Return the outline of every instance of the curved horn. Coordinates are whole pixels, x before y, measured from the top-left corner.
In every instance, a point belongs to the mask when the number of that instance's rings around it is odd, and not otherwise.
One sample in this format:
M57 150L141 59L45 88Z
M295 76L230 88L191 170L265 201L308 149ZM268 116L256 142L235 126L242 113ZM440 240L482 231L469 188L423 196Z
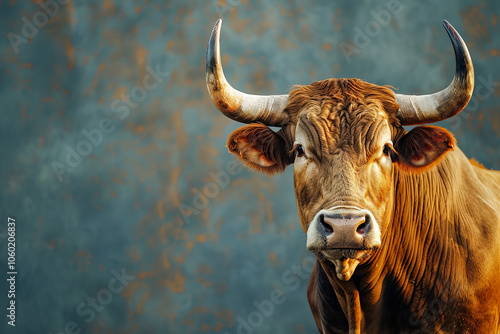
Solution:
M206 82L209 94L214 104L223 114L232 119L243 123L260 122L270 126L282 126L288 123L290 117L283 111L288 101L288 95L279 95L263 96L246 94L235 89L228 83L224 75L220 58L220 32L222 20L218 19L212 31L207 50L206 67Z
M433 94L425 95L410 95L396 94L396 100L400 107L397 116L401 121L402 125L411 125L436 122L449 118L457 114L465 108L472 95L474 83L474 78L473 65L466 44L458 33L450 23L444 20L443 24L452 42L455 54L456 68L454 79L448 87L443 90Z

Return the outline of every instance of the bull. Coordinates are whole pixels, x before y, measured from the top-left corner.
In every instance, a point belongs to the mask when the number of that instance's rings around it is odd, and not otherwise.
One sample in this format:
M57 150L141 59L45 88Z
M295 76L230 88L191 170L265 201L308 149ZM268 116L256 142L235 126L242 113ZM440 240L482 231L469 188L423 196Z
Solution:
M301 226L307 236L307 248L317 256L306 293L319 333L500 333L500 172L485 169L471 162L458 147L454 136L444 128L424 124L440 121L458 114L470 100L474 84L473 64L466 45L460 35L447 21L443 23L454 48L456 68L453 80L446 89L427 95L398 95L388 86L380 86L357 79L329 79L294 88L289 94L265 96L247 94L233 88L225 78L220 59L220 31L222 22L218 20L212 32L207 49L206 82L212 102L226 116L236 121L249 124L231 132L227 142L228 149L250 168L268 174L280 173L293 162L295 195ZM418 125L408 132L402 126ZM280 131L274 132L268 126L280 127Z

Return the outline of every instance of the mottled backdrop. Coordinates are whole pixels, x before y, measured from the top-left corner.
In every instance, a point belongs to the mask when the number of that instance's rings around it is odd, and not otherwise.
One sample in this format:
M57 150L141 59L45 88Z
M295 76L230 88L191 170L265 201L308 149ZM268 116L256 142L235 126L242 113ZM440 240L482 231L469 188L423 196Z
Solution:
M216 18L223 17L222 50L226 75L236 88L259 94L282 94L294 86L332 77L358 77L377 84L392 84L400 93L430 93L444 88L451 80L455 69L452 48L441 22L447 18L465 38L475 64L476 88L472 101L461 115L440 125L452 130L464 152L490 168L500 169L500 4L497 0L423 1L408 0L354 1L252 1L248 0L168 1L138 1L4 0L0 6L0 91L1 119L0 176L0 332L6 333L312 333L316 331L306 298L306 287L313 257L305 249L305 236L298 223L290 167L284 174L272 178L242 169L224 147L228 134L238 126L221 115L210 102L204 80L206 43ZM7 325L7 217L16 218L16 328Z

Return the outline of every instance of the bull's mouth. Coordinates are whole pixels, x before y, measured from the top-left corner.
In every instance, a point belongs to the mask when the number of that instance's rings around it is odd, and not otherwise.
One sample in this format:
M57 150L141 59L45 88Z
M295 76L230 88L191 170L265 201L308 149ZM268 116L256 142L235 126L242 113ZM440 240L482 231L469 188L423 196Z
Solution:
M327 248L325 249L318 249L313 251L320 261L328 261L334 264L337 276L339 280L347 281L351 278L358 264L362 263L369 259L375 249L363 248Z
M331 248L327 249L324 249L317 252L323 256L325 260L334 261L339 260L343 258L358 260L361 262L368 258L371 254L373 250L365 248Z
M353 274L358 264L363 263L370 257L375 249L381 246L381 233L377 220L371 212L371 211L352 206L336 206L329 209L319 211L312 220L307 230L307 247L310 251L314 252L320 261L327 261L334 264L337 273L337 277L342 280L349 280Z

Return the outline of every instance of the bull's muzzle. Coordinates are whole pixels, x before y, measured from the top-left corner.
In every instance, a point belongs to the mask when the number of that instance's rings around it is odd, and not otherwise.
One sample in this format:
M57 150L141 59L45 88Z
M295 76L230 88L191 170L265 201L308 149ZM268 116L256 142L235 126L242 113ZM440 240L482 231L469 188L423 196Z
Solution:
M329 258L328 254L333 255L339 253L332 250L366 250L375 248L381 245L381 238L379 225L371 212L355 207L334 207L326 210L322 210L316 214L307 231L307 248L312 251L324 253Z

